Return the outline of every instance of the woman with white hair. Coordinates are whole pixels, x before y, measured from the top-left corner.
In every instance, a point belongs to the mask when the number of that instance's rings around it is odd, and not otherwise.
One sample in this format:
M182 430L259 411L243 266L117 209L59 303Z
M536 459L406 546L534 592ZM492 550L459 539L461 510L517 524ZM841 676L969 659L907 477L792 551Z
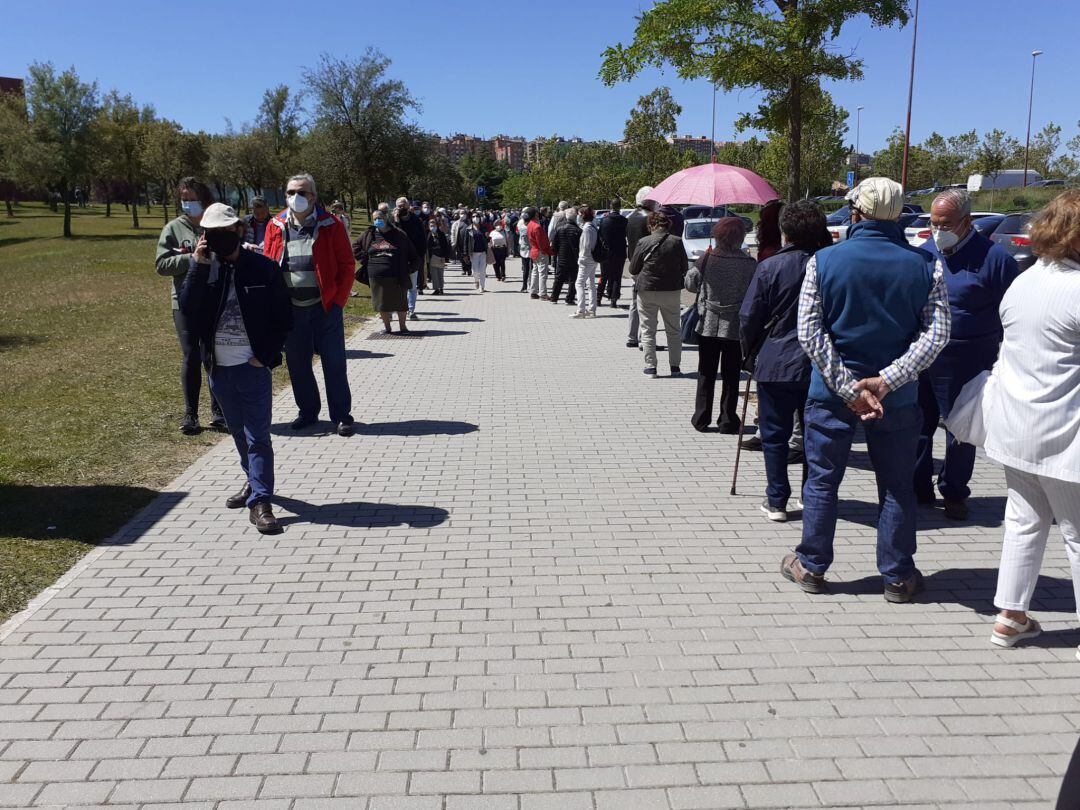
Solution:
M999 608L990 642L1007 648L1041 633L1040 624L1027 613L1039 574L1048 537L1055 519L1063 536L1071 567L1075 601L1080 612L1080 189L1063 192L1038 215L1030 230L1031 247L1040 260L1012 283L999 305L1004 337L983 407L986 430L985 455L1004 465L1008 493L1003 546L994 605Z

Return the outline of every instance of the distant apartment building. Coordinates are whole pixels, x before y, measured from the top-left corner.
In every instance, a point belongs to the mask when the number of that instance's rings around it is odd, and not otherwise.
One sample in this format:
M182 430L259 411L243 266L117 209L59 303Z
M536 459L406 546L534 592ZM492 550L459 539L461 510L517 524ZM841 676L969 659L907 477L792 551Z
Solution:
M681 151L687 151L692 152L698 156L707 160L712 153L713 148L709 138L705 136L696 137L687 135L682 136L668 137L667 141ZM719 142L715 146L719 148Z
M445 137L434 135L430 136L433 151L444 156L456 165L464 156L485 154L500 162L506 163L512 170L519 171L538 159L541 149L551 138L535 138L529 141L520 136L512 136L501 134L489 139L459 133ZM554 139L560 144L580 144L585 142L578 137L567 139L558 137Z
M12 93L21 97L25 97L24 81L20 78L4 77L0 76L0 93Z
M490 142L478 137L458 133L448 137L440 138L437 147L439 152L444 155L455 164L467 155L475 155L483 153L490 153Z
M503 135L498 135L490 141L495 160L506 163L513 171L520 171L524 168L525 162L526 142L523 137L515 137Z

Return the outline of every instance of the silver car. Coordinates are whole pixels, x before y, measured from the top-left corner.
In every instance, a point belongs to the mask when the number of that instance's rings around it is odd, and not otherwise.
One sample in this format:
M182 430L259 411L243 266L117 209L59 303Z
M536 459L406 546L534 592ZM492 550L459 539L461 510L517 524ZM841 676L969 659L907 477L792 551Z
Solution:
M1030 232L1030 222L1033 216L1032 212L1008 214L990 236L991 240L1000 245L1013 256L1022 272L1032 266L1037 259L1031 248Z

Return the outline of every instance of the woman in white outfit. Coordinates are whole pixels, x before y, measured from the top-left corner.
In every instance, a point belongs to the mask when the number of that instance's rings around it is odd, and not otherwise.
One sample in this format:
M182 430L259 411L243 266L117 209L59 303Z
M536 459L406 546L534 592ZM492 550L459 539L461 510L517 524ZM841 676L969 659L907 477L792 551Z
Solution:
M464 236L466 251L470 257L471 270L475 286L480 292L484 292L486 288L486 274L488 247L487 236L482 226L482 217L478 214L473 214L471 223Z
M1032 249L1041 259L1014 282L999 305L1005 334L983 409L987 435L985 449L987 456L1004 465L1008 495L1003 548L994 603L999 610L991 641L1006 648L1040 633L1039 623L1027 614L1048 539L1055 518L1063 535L1071 568L1077 608L1080 612L1080 369L1080 190L1069 190L1052 201L1036 219L1031 230Z
M593 249L597 243L598 231L593 222L595 214L591 206L583 205L578 208L578 224L582 230L579 242L578 271L576 282L578 305L577 311L572 317L576 318L595 317L597 308L596 272L598 264L593 258Z

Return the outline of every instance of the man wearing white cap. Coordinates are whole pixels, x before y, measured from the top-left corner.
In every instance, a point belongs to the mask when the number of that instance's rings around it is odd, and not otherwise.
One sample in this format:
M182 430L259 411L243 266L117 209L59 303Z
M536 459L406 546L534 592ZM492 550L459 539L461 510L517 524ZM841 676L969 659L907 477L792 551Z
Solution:
M884 580L884 598L891 602L908 602L924 585L914 562L917 511L913 475L922 416L917 399L917 379L949 341L951 318L941 264L927 251L909 246L897 221L902 211L903 193L899 184L885 177L865 179L849 196L853 220L846 241L817 252L807 264L799 301L798 338L813 366L805 419L805 452L809 472L804 489L803 533L800 545L782 560L781 574L811 594L826 591L825 573L832 563L838 496L857 426L862 421L878 487L877 565Z
M210 370L210 387L221 406L247 480L241 491L225 500L227 508L250 508L250 521L260 533L269 534L281 531L271 507L274 485L273 452L270 433L272 400L271 369L281 364L285 339L293 325L293 310L289 290L277 264L256 252L240 249L248 227L232 207L216 202L206 209L201 222L203 230L191 258L188 271L178 297L181 310L200 335L205 362Z
M649 213L658 209L658 204L649 197L654 187L649 186L642 186L635 195L635 209L627 218L626 232L627 252L627 257L632 260L638 241L649 234L647 221ZM632 299L629 311L628 324L629 328L626 346L632 348L639 348L640 319L637 309L637 287L635 279L632 289Z

